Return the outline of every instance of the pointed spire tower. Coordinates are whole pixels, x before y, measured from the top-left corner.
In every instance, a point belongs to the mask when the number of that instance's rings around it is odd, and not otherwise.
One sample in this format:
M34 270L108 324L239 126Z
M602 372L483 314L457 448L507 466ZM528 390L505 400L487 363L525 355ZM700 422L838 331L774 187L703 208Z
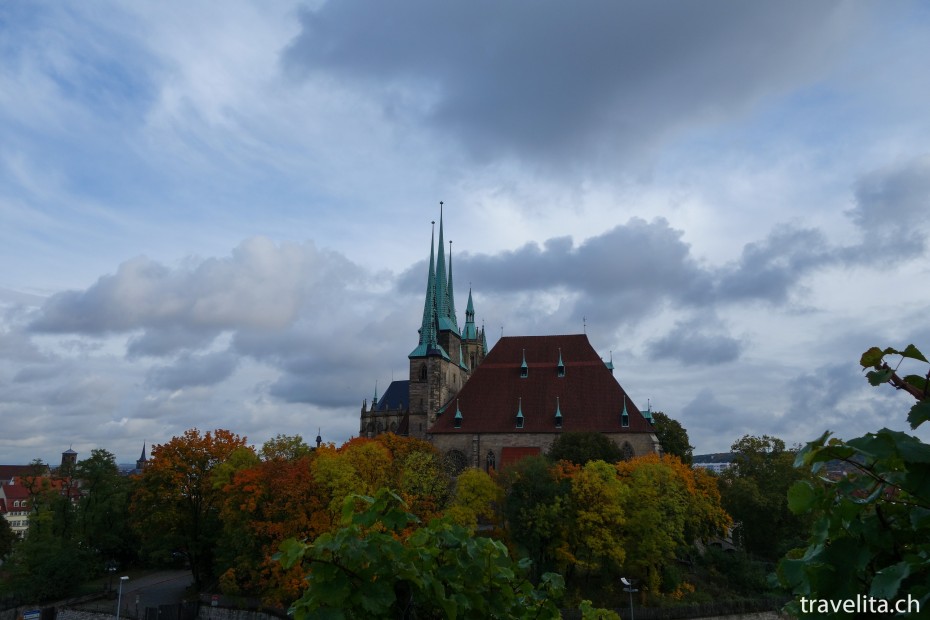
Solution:
M457 334L460 333L457 322L455 305L454 300L453 275L452 272L452 242L450 239L449 244L449 255L448 278L448 284L446 289L447 295L447 300L448 318L452 328Z
M419 331L419 344L407 357L425 357L431 354L438 354L448 359L448 356L438 343L438 315L436 287L436 274L434 270L435 248L435 240L434 233L431 233L431 247L428 271L428 278L421 327ZM442 233L440 228L440 239ZM440 240L440 251L442 246ZM435 222L431 223L435 226Z

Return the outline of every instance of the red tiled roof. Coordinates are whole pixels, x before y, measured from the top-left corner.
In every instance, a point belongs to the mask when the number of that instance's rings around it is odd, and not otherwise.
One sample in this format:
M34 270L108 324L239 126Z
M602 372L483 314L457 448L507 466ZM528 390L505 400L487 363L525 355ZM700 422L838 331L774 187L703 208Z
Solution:
M17 477L16 484L6 484L2 485L3 494L8 500L27 499L29 498L29 493L27 488L21 484L21 482Z
M591 346L585 334L572 335L505 337L500 339L455 398L450 401L431 429L430 433L526 433L584 431L611 433L629 432L633 433L652 432L652 428ZM524 428L515 428L519 402L524 416ZM462 413L461 429L453 427L456 406ZM629 427L621 427L621 414L625 404L629 417ZM557 398L562 417L562 429L555 426ZM562 378L558 376L559 349L566 373ZM528 370L526 379L520 377L524 351Z
M35 475L35 466L31 465L0 465L0 480L5 481L10 481L17 477ZM48 467L43 465L42 472L43 474L48 473Z

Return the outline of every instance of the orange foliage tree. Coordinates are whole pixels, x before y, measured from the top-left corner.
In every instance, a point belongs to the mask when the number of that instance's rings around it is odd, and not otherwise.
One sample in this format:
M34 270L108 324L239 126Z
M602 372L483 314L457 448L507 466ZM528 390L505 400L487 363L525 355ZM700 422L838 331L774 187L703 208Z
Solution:
M704 472L697 472L681 462L678 457L651 454L615 464L618 476L630 493L624 534L626 553L624 568L631 576L642 580L651 592L658 593L662 590L661 575L663 566L674 561L677 549L690 545L697 539L724 532L731 524L731 520L720 505L720 497L716 485Z
M168 443L154 446L149 463L137 481L130 508L132 523L141 540L143 552L154 560L169 560L180 553L190 565L196 586L204 586L213 575L214 553L221 533L220 510L222 503L222 490L215 487L213 477L215 469L227 460L236 449L246 447L246 439L227 430L220 429L202 434L196 429L190 429L181 436L172 438Z

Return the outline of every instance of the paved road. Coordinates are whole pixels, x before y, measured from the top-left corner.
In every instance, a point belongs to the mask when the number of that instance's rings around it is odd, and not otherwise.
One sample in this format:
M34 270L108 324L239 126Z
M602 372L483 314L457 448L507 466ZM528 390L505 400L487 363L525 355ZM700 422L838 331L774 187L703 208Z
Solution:
M128 609L134 617L137 616L136 610L142 611L147 607L154 607L162 605L182 602L186 589L194 582L190 571L183 571L168 571L146 575L135 580L131 579L123 583L122 604L123 610Z
M193 577L189 570L173 570L171 571L160 571L133 578L123 582L120 606L124 613L135 618L144 613L145 607L156 607L160 605L175 604L183 600L186 590L193 582ZM100 599L78 607L90 611L115 613L117 600ZM114 589L118 589L119 585L118 579L114 579L113 584Z

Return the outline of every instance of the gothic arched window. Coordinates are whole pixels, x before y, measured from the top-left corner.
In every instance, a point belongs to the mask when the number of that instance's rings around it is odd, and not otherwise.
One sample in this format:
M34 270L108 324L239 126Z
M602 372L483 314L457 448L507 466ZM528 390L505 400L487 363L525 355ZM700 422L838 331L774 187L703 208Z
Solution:
M447 474L454 477L461 473L467 466L467 459L464 453L454 449L447 452L443 458L443 464Z
M419 374L419 381L423 382L427 381L427 369L425 364L421 364Z
M491 470L496 470L496 456L492 450L488 450L486 458L486 470L489 474Z

